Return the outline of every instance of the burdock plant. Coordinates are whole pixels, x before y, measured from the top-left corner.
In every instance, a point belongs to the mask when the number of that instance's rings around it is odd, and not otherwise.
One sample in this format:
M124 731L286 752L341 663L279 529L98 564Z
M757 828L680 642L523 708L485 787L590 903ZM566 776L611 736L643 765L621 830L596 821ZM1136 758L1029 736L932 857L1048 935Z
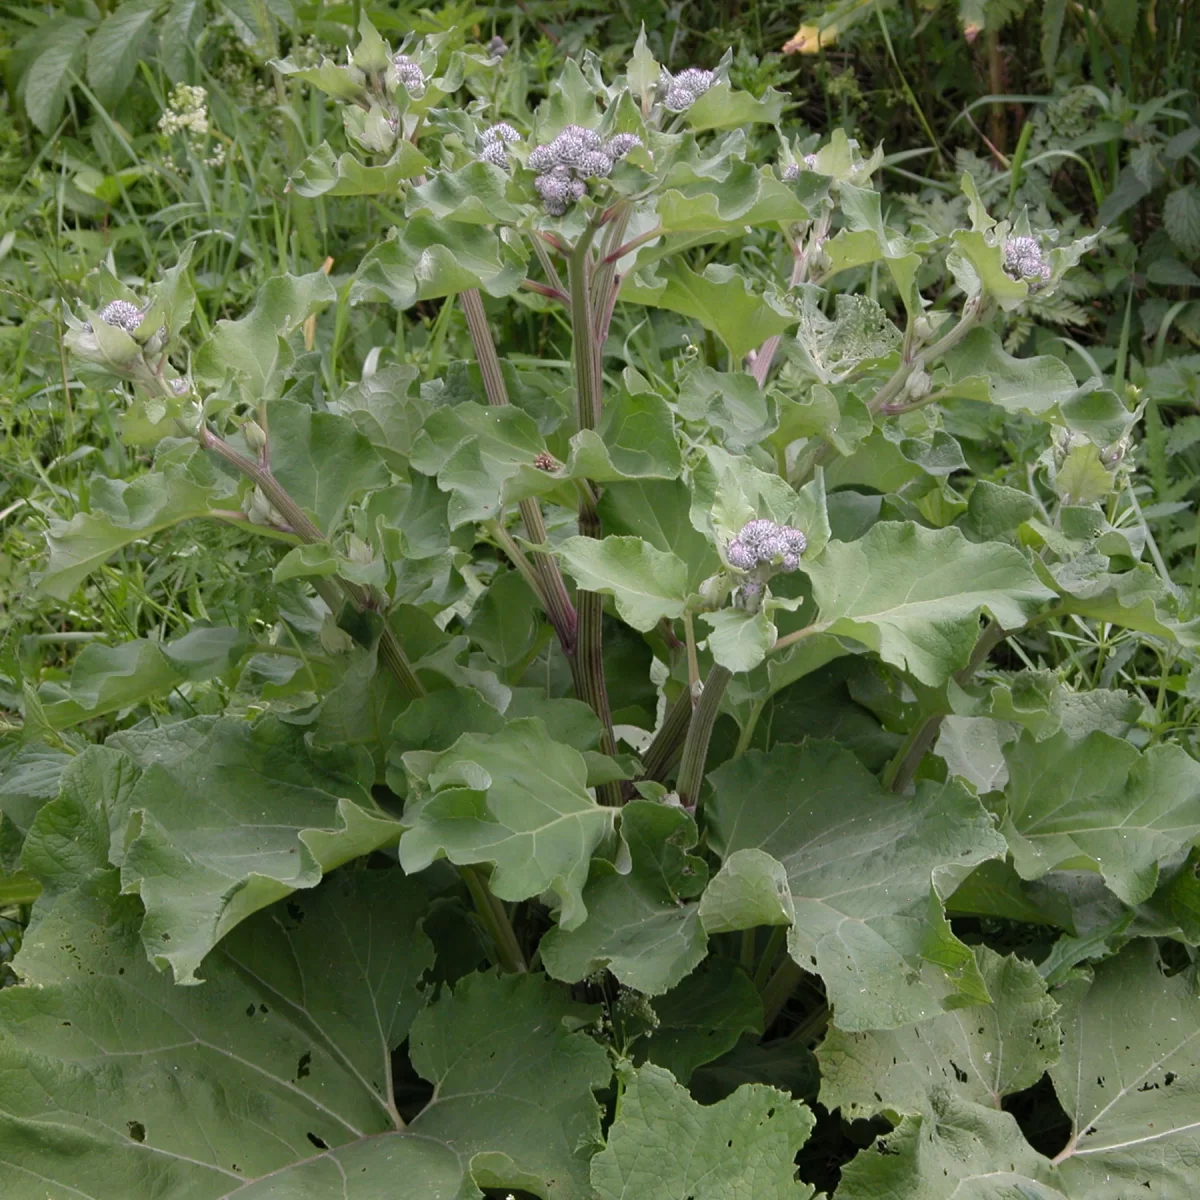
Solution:
M76 758L27 859L48 881L31 1036L1 1040L0 1123L23 1122L16 1196L55 1191L54 1138L71 1147L71 1194L149 1195L318 1194L362 1187L461 1196L511 1189L550 1198L700 1195L698 1176L755 1180L756 1195L793 1193L793 1160L813 1121L801 1101L757 1082L701 1109L682 1085L717 1055L734 1056L707 1088L760 1071L759 1033L772 1030L805 1055L821 1039L821 1101L849 1117L885 1115L891 1132L842 1171L847 1194L944 1195L983 1176L1030 1195L1140 1194L1143 1178L1196 1155L1154 1107L1165 1093L1117 1086L1163 1067L1195 1000L1157 969L1152 945L1129 952L1128 994L1078 968L1095 940L1080 927L1047 959L1058 993L1028 960L960 941L948 917L1038 916L1049 931L1077 893L1127 940L1135 928L1172 938L1191 893L1140 908L1189 859L1200 771L1188 756L1115 738L1130 707L1116 691L1079 705L1019 641L1030 622L1126 623L1178 648L1194 638L1126 499L1136 401L1050 357L1014 357L1000 339L1007 317L1054 290L1089 242L1059 245L1023 213L998 222L964 176L964 226L944 235L893 227L872 180L881 161L839 132L790 141L781 96L731 87L728 63L666 71L640 38L624 75L606 82L596 61L570 62L534 108L519 94L520 56L448 32L391 46L366 20L348 59L278 69L329 94L347 134L294 165L293 191L329 205L363 194L393 222L354 264L268 282L253 308L192 346L187 258L150 289L74 317L73 348L128 397L127 427L157 451L153 470L126 489L98 486L92 510L52 529L44 588L66 598L104 558L176 522L216 519L278 544L279 626L268 635L204 626L187 646L98 647L85 678L42 699L50 723L102 702L227 671L238 681L236 713L132 731ZM388 330L415 309L466 356L428 377L381 345L340 394L314 360L334 335L319 311L337 299ZM1075 1127L1054 1164L1026 1146L1001 1101L1051 1072ZM974 476L960 440L992 421L1035 450L1020 488ZM1083 1009L1118 1003L1154 1026L1088 1050ZM139 1019L127 1028L64 997L69 987L137 990ZM605 1130L598 1098L617 1072L615 1119ZM1110 1078L1100 1102L1078 1080ZM5 1079L38 1080L13 1101Z

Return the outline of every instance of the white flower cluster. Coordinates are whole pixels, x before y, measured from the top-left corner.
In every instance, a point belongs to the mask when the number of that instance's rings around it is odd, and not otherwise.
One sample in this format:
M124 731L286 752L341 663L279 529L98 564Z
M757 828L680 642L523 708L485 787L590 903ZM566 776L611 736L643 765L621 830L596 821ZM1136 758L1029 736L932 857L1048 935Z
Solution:
M425 74L419 65L410 56L400 53L393 55L393 66L399 80L411 97L418 99L425 94L427 82Z
M730 565L742 571L750 571L763 566L790 572L797 569L807 544L806 536L800 530L765 519L757 519L748 522L726 548L726 557Z
M480 156L482 160L502 169L507 169L509 165L506 150L506 145L520 140L520 135L516 129L508 123L501 122L486 129L479 137L481 147Z
M1004 270L1015 279L1030 281L1031 289L1048 282L1053 272L1050 264L1046 262L1040 242L1035 238L1028 235L1006 238L1004 246Z
M544 211L553 216L561 216L571 204L583 197L587 191L587 180L606 177L611 173L614 163L643 142L635 134L618 134L605 143L596 131L575 125L568 125L549 143L535 147L529 156L528 167L538 173L533 185L543 200Z
M695 68L688 68L676 77L664 68L661 72L657 87L658 94L663 98L663 104L670 112L683 112L716 83L716 75L711 71Z
M169 96L169 106L159 119L158 128L166 136L184 132L190 139L203 138L209 131L206 88L182 83L175 86Z

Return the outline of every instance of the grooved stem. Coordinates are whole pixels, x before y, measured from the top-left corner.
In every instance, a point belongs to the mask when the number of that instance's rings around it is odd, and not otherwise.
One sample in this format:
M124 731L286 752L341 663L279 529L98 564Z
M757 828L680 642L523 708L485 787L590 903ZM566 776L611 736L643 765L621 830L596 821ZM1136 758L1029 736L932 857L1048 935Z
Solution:
M685 742L677 782L677 790L682 804L693 809L698 801L712 732L724 693L733 673L715 662L710 669L698 702L692 715Z
M470 865L460 866L460 873L471 895L477 914L491 935L496 948L498 964L506 973L523 973L527 971L527 966L510 921L501 901L491 893L478 868Z
M690 688L684 687L674 704L668 709L664 722L642 757L644 779L660 782L664 780L681 753L693 712L693 703Z

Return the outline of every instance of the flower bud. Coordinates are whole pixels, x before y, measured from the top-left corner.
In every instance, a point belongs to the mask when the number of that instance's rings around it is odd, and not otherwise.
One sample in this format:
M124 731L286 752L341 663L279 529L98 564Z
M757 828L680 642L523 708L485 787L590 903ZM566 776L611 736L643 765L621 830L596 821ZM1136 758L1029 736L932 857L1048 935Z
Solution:
M929 395L932 389L932 381L928 372L923 367L919 367L910 374L905 386L906 393L912 401L919 401Z
M248 419L242 426L242 433L248 447L251 451L257 454L261 453L267 446L267 435L260 425L252 419Z

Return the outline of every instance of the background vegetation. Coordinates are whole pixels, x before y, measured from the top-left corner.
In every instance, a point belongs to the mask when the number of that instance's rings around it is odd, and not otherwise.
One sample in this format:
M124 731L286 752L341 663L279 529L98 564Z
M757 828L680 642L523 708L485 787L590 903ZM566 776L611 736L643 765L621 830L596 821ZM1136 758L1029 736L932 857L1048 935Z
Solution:
M303 331L316 398L339 396L380 363L415 367L422 381L448 376L470 355L466 324L457 305L425 302L402 316L348 303L352 271L395 216L378 197L303 198L288 183L298 164L339 132L323 98L267 65L287 55L300 64L342 51L365 11L386 37L467 28L507 44L514 90L543 96L566 58L593 51L612 74L624 65L642 26L656 59L673 70L712 66L731 48L731 81L759 96L772 86L788 97L783 133L822 144L835 128L889 153L879 177L887 222L915 237L961 225L966 207L957 180L966 171L997 218L1029 210L1034 227L1058 227L1065 241L1101 230L1096 247L1051 298L1004 319L1004 345L1012 353L1053 355L1145 404L1140 435L1125 464L1128 484L1106 515L1138 543L1187 622L1200 614L1200 178L1200 13L1184 0L1111 0L1095 5L1010 0L841 4L825 10L769 0L491 5L293 4L288 0L92 0L63 4L10 4L0 16L0 64L6 83L0 126L0 771L26 769L16 750L34 728L70 751L148 719L255 709L264 681L233 671L182 682L163 696L121 696L62 723L46 709L85 646L143 637L171 640L204 623L231 624L264 639L293 595L272 585L272 546L215 522L178 526L127 547L62 600L37 590L48 530L90 507L96 474L127 481L145 472L153 452L143 413L116 408L111 392L68 368L64 310L97 303L96 281L106 270L140 292L191 246L197 342L222 319L243 315L268 277L326 270L340 297ZM1147 633L1069 617L1043 623L1009 643L1002 667L1049 670L1065 689L1122 688L1139 702L1128 736L1142 748L1173 741L1197 755L1200 684L1191 651ZM965 408L950 423L977 478L1034 492L1045 441L1032 427ZM665 372L689 354L717 362L718 347L692 344L686 322L665 318L648 325L618 312L614 332L631 358ZM512 309L497 332L501 356L538 353L551 372L569 369L570 333L554 315L533 305ZM873 767L896 754L906 722L897 699L858 692L852 714ZM33 894L0 825L0 961L18 949ZM805 1179L825 1187L876 1128L826 1121L806 1149ZM1034 953L1044 928L1032 922L958 921L957 932ZM1053 1148L1062 1110L1034 1087L1015 1103L1029 1140ZM744 269L765 281L776 271L753 233L739 245ZM799 1001L777 1034L812 1037ZM774 162L779 144L772 132L758 149L759 162ZM737 738L729 720L714 737Z

